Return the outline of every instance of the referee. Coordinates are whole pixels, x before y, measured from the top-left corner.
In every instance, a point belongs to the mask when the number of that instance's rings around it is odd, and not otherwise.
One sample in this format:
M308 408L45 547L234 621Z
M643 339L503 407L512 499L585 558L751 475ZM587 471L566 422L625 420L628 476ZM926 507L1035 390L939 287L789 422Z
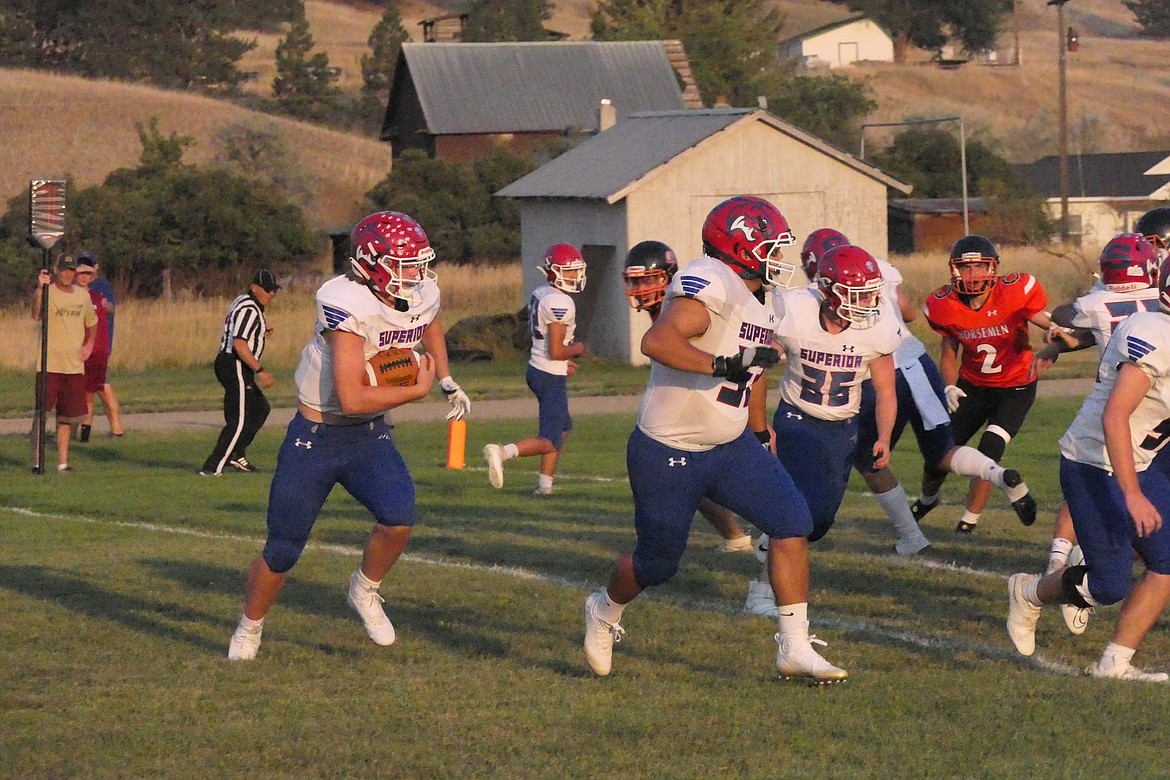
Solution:
M263 269L257 272L247 292L235 299L229 307L219 348L214 364L216 377L225 390L223 407L225 423L215 447L198 474L219 476L227 465L241 472L254 472L258 470L246 460L245 451L269 415L270 406L261 389L271 388L274 381L272 375L263 369L261 361L267 336L272 332L265 323L264 310L281 288L270 271Z

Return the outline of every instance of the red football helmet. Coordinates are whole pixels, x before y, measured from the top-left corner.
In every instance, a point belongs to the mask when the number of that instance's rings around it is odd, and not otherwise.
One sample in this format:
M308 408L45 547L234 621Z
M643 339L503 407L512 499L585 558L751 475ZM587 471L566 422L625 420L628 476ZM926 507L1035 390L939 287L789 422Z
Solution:
M1150 288L1158 284L1159 275L1158 271L1159 255L1154 246L1140 233L1123 233L1116 236L1106 244L1099 258L1100 278L1105 288L1112 292L1125 292Z
M819 260L830 250L838 246L848 245L852 242L841 232L831 228L821 228L814 231L806 238L801 251L801 263L810 282L815 281Z
M967 295L979 295L988 291L997 283L999 259L998 251L993 242L981 235L969 235L961 238L953 245L950 254L951 287L955 292ZM967 268L967 274L961 273Z
M650 310L659 305L665 297L665 292L678 267L676 255L670 247L661 242L650 240L638 243L629 250L623 272L623 281L632 307L637 311Z
M412 302L417 287L425 282L436 278L428 266L435 256L424 229L411 217L400 212L384 211L366 216L354 226L350 237L352 254L351 265L353 272L377 292L408 303Z
M866 329L876 324L880 312L881 294L884 282L878 263L866 250L851 245L843 245L831 249L820 258L817 275L817 284L829 309L841 320L850 323L860 329Z
M789 287L797 266L772 255L782 247L794 244L795 239L785 218L775 206L765 199L754 196L736 196L717 205L706 217L701 236L705 254L733 267L742 279L760 279L769 286Z
M569 244L560 243L550 246L546 252L543 264L539 267L545 272L548 282L554 287L566 293L579 293L585 289L586 281L586 264L579 250Z

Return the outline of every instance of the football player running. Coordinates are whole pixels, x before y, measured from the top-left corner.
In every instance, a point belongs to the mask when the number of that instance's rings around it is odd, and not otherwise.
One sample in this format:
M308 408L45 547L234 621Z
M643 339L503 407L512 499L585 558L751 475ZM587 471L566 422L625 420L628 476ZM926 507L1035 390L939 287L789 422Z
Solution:
M876 260L861 248L842 243L820 256L816 272L817 286L789 290L772 298L776 314L775 340L787 356L787 367L779 382L780 399L773 417L776 456L807 502L813 521L808 540L815 542L827 533L843 500L858 443L858 423L862 382L872 376L877 436L870 449L874 468L888 465L891 436L897 413L893 354L901 343L904 327L899 317L882 317L881 299L884 281ZM776 606L766 578L750 581L745 611L769 615ZM752 395L752 427L762 443L769 436L766 419L766 390ZM764 537L757 546L762 551L776 541Z
M1035 400L1037 379L1052 363L1051 359L1035 359L1028 338L1028 322L1047 330L1052 323L1045 309L1048 297L1039 281L1025 273L999 276L999 252L993 243L982 235L968 235L955 242L950 253L951 281L928 296L923 308L930 326L942 336L939 366L946 385L944 390L955 442L963 445L986 424L977 449L998 463L1011 439L1016 436ZM985 478L972 478L964 514L956 526L956 532L973 532L993 486ZM925 465L922 493L911 509L918 521L938 504L938 493L948 473ZM1009 486L1008 497L1015 512L1024 526L1035 522L1036 505L1023 482Z
M606 587L586 597L584 651L591 670L602 677L611 671L613 645L625 634L620 622L625 607L645 589L667 582L677 572L696 509L705 496L733 511L774 537L768 557L770 580L782 606L778 620L776 669L783 677L810 678L820 684L845 680L848 674L817 654L808 631L808 535L813 528L807 505L778 461L763 449L747 427L750 389L763 370L779 359L772 345L775 316L766 289L795 267L782 261L781 247L794 243L786 221L775 205L757 196L737 196L722 202L709 213L702 228L704 254L677 274L667 289L664 308L641 341L641 350L652 361L650 378L627 449L627 463L635 506L636 547L617 560Z
M1103 353L1097 384L1061 440L1060 482L1085 561L1041 576L1018 573L1009 578L1007 631L1017 650L1025 656L1034 653L1036 625L1042 605L1072 603L1083 609L1124 601L1114 635L1096 664L1088 669L1091 676L1166 683L1170 674L1140 670L1130 663L1141 642L1170 601L1170 532L1162 521L1170 514L1170 459L1158 455L1170 437L1170 261L1161 263L1158 286L1160 310L1135 312L1118 325ZM1147 572L1135 586L1132 577L1132 551L1143 560Z
M627 254L623 275L623 281L631 307L638 311L647 311L653 323L659 315L668 286L678 269L677 257L669 246L659 241L647 240L634 245ZM743 531L733 513L704 497L699 504L699 512L717 531L722 538L719 548L721 552L748 551L752 549L752 536Z
M303 350L295 375L298 407L280 450L269 496L266 545L248 569L243 615L229 643L228 658L234 661L253 660L259 649L265 617L306 544L324 501L338 483L374 516L375 523L364 548L361 564L349 579L348 602L359 614L372 641L384 646L395 642L395 630L384 610L378 589L384 576L406 547L416 516L415 492L411 477L393 441L384 412L428 395L437 374L452 407L447 419L462 419L470 410L470 400L450 376L444 335L439 322L440 294L434 273L428 269L435 254L422 227L406 214L384 210L358 221L350 235L352 254L350 273L326 281L317 292L316 335ZM417 383L408 387L365 385L367 359L388 347L411 349L421 343L427 353L420 356Z

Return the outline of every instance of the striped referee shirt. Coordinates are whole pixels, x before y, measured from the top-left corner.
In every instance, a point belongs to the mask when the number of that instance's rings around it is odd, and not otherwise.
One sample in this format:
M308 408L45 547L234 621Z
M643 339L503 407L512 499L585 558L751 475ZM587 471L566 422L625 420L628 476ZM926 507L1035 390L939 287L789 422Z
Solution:
M234 354L233 340L237 338L245 341L257 361L261 360L265 345L265 335L266 325L263 314L263 308L251 293L245 293L234 300L228 310L219 349L223 353Z

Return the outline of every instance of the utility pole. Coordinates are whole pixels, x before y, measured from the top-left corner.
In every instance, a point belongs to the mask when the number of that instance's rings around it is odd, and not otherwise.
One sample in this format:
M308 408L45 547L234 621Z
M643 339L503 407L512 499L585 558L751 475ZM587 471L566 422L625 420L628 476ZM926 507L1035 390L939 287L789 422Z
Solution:
M1059 133L1058 149L1059 169L1060 208L1059 232L1062 242L1067 242L1069 235L1068 199L1069 193L1068 144L1066 73L1067 51L1066 29L1064 7L1068 0L1048 0L1047 5L1057 6L1058 50L1058 66L1059 78L1058 85L1059 117L1058 121Z

